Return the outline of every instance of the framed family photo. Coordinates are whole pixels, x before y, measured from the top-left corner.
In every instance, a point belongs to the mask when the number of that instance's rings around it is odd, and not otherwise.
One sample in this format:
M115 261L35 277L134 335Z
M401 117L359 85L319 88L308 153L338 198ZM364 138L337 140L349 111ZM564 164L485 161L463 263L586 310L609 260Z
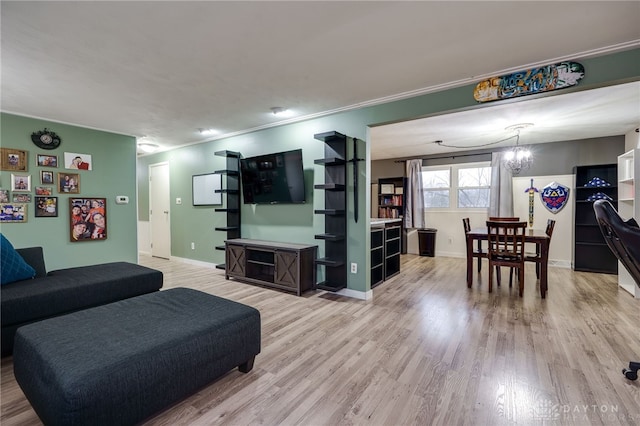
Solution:
M27 221L27 204L13 203L2 203L0 206L0 223L23 223Z
M0 203L8 203L9 201L9 191L5 189L0 189Z
M54 184L54 173L51 171L42 170L40 173L40 183L44 185L50 185Z
M21 192L31 192L31 176L22 174L11 174L11 190Z
M41 154L37 154L37 165L41 167L50 167L57 168L58 166L58 160L57 156L53 155Z
M79 174L75 173L58 173L58 193L80 194L80 178Z
M73 153L65 152L64 155L64 164L66 169L85 170L92 170L92 156L88 154Z
M35 199L35 217L58 217L58 197L41 197L37 196Z
M31 199L31 195L32 194L14 193L12 197L12 202L15 203L29 203L33 200Z
M54 188L50 187L37 186L35 190L35 194L38 196L49 196L53 195L53 189Z
M24 172L28 170L27 161L27 151L9 148L0 148L0 169L8 171L15 171Z
M107 239L107 219L106 198L69 198L70 224L70 241L73 242L103 240Z

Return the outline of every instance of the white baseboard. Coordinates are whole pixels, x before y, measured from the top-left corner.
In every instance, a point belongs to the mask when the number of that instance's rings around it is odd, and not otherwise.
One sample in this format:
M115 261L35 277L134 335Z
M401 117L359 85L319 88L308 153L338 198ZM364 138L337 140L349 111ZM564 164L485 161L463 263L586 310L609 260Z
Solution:
M353 298L361 300L371 300L373 297L373 291L371 290L365 292L348 289L343 289L336 292L334 293L343 296Z
M203 267L210 268L215 268L217 264L215 263L208 262L191 259L187 258L183 258L174 256L171 256L171 260Z

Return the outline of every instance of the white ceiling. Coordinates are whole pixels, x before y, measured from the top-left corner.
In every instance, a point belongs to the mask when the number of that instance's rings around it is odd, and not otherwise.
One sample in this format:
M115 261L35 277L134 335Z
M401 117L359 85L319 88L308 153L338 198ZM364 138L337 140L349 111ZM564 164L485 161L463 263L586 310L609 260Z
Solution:
M272 106L288 107L297 114L287 122L475 82L489 76L565 59L573 59L640 46L640 2L591 1L547 2L451 2L339 1L255 2L172 1L138 2L40 2L2 0L1 5L1 111L137 136L148 135L164 149L207 140L196 129L214 127L227 136L284 122L269 111ZM494 141L505 132L503 128L477 130L473 113L464 113L464 127L453 122L427 121L427 131L398 125L385 129L375 127L374 158L402 157L409 149L414 156L418 146L432 148L431 140L474 144L483 136ZM593 103L586 111L576 108L587 104L578 92L562 125L564 134L550 128L551 119L536 122L535 132L553 133L556 140L577 138L567 130L574 127L584 130L584 125L570 126L570 120L588 116L586 126L599 129L620 114L607 115ZM638 85L622 96L638 120ZM507 125L525 116L524 101L520 112L499 110ZM530 101L546 107L545 99ZM381 146L391 140L393 151Z

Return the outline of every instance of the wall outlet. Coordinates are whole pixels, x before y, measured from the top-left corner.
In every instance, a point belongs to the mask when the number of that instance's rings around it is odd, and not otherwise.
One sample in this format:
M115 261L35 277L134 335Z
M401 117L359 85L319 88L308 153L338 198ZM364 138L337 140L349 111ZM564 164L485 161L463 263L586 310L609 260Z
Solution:
M191 242L191 250L195 250L195 243L193 242Z
M352 274L356 274L357 272L357 263L353 262L352 264L351 262L351 272Z
M182 203L182 199L180 198L176 198L176 203L177 205L181 205Z

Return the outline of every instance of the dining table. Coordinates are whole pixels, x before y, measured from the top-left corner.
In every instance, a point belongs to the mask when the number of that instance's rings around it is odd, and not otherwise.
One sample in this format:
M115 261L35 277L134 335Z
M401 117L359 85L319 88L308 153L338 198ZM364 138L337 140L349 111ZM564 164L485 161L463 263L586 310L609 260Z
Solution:
M548 286L548 261L550 238L546 233L544 229L534 229L528 228L525 232L525 243L534 243L538 248L540 255L536 257L535 263L539 263L540 275L540 290L541 298L545 299ZM472 266L474 257L479 257L478 254L474 255L473 247L474 241L488 240L488 231L486 226L481 228L474 228L466 233L467 247L467 284L468 288L472 288L473 276L473 270ZM486 253L485 255L481 257L486 257Z

